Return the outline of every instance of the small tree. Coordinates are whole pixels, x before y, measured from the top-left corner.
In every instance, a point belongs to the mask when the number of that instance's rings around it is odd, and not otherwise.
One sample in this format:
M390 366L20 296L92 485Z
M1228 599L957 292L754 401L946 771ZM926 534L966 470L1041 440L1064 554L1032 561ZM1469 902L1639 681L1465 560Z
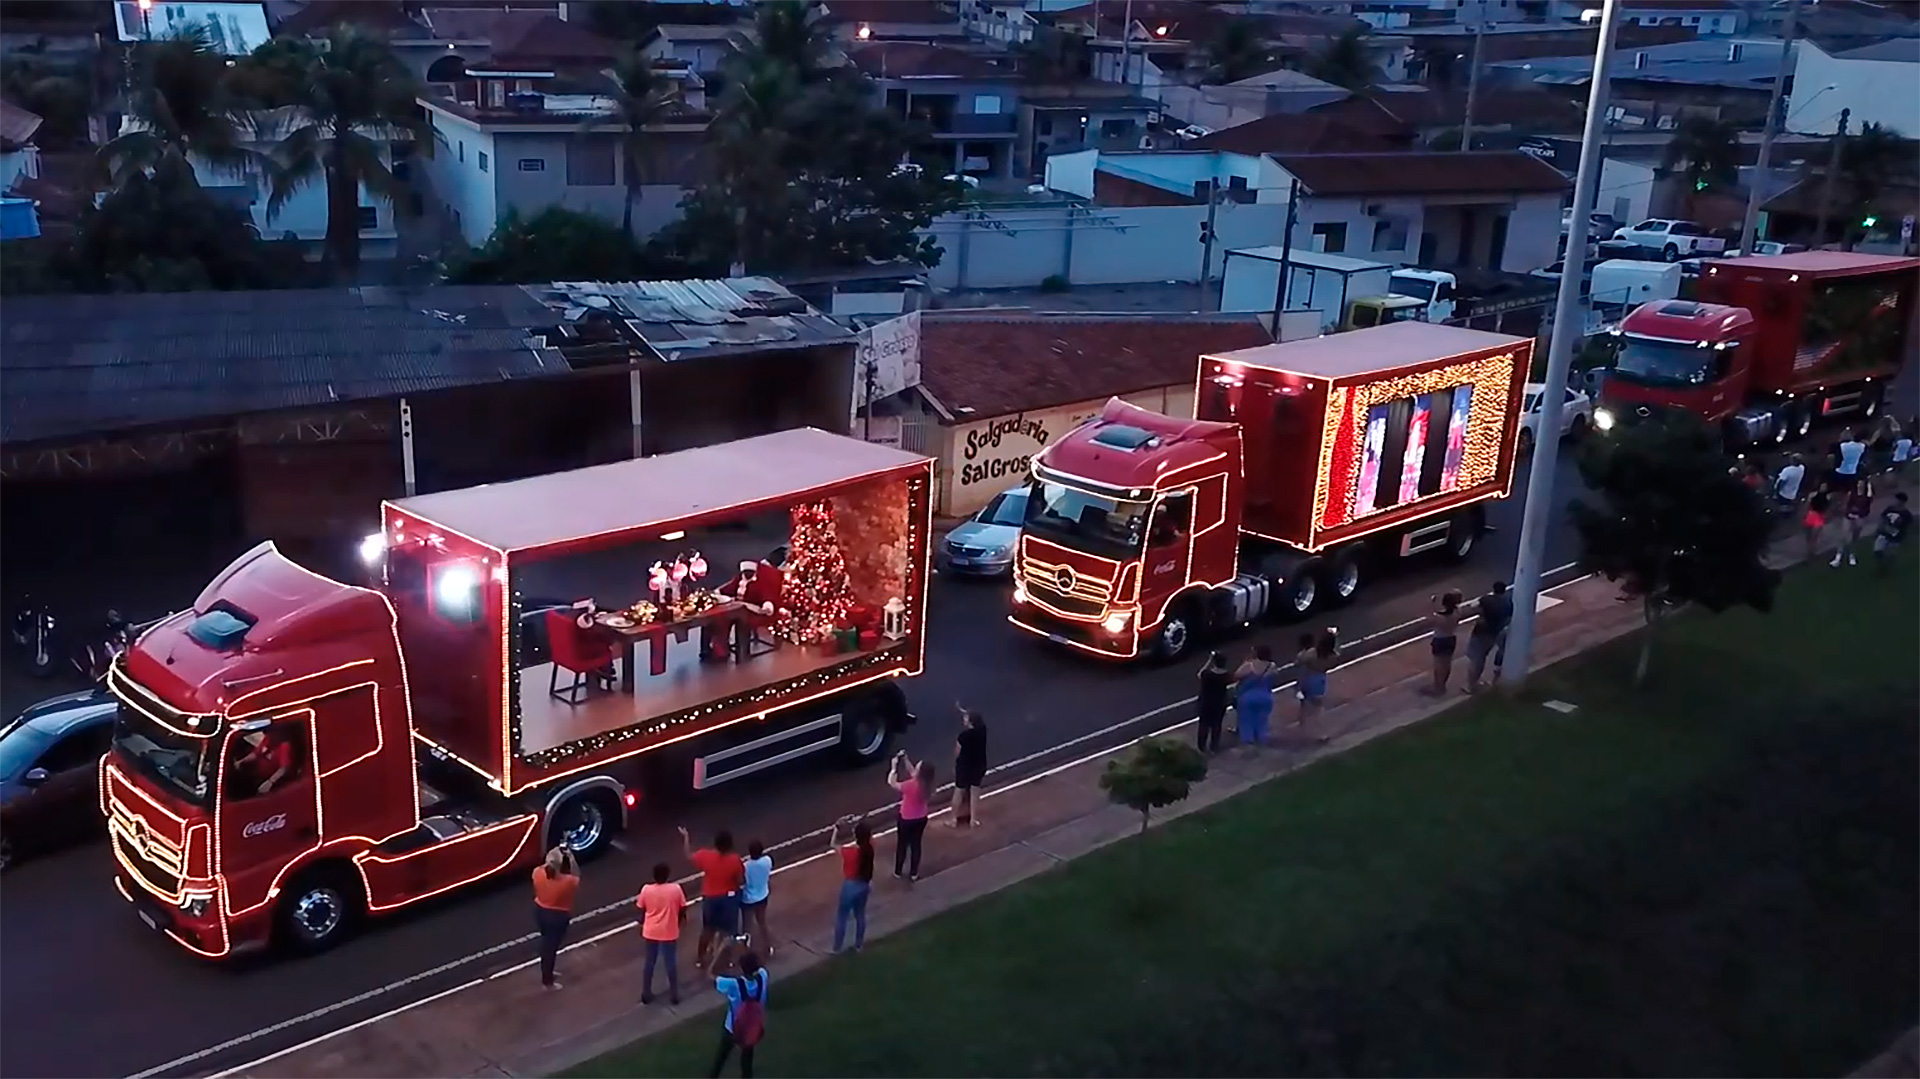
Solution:
M516 211L508 211L484 245L455 257L448 266L447 281L456 284L504 284L578 280L626 281L649 277L650 262L619 226L593 215L554 206L522 219Z
M1111 801L1141 813L1141 834L1149 828L1151 811L1183 801L1189 796L1192 784L1204 779L1208 770L1205 756L1194 746L1186 742L1168 738L1147 738L1136 744L1130 754L1120 760L1110 762L1100 778L1100 785Z
M1581 498L1569 506L1587 565L1624 586L1626 594L1641 601L1647 626L1633 679L1636 687L1646 680L1660 617L1673 608L1690 602L1715 613L1738 604L1769 611L1780 574L1763 563L1772 525L1760 495L1735 476L1714 432L1692 414L1668 410L1616 431L1610 439L1596 441L1579 465L1588 490L1599 496L1597 505Z

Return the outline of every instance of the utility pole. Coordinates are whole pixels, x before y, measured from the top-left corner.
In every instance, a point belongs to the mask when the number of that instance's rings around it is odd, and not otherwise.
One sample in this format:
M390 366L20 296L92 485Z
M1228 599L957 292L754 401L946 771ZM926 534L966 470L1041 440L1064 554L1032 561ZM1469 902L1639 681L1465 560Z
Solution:
M1281 257L1277 275L1272 332L1275 339L1279 338L1281 315L1285 309L1287 294L1293 231L1296 223L1300 185L1297 178L1291 181L1289 189L1288 206L1281 247Z
M1836 133L1832 142L1829 163L1824 181L1822 195L1816 228L1814 244L1816 248L1825 246L1828 225L1835 188L1835 181L1840 167L1842 151L1850 118L1850 109L1844 107L1840 112ZM1847 233L1843 224L1842 237Z
M1209 181L1207 216L1201 228L1200 238L1203 250L1202 266L1199 279L1200 289L1198 312L1204 314L1208 312L1210 291L1211 257L1216 237L1215 226L1217 209L1223 194L1218 179Z
M1126 0L1123 12L1122 45L1122 66L1119 82L1123 86L1129 83L1131 78L1131 36L1133 0Z
M1472 150L1473 126L1486 22L1486 4L1481 0L1470 60L1469 82L1460 136L1460 151Z
M1564 267L1558 290L1544 382L1549 391L1542 394L1537 431L1558 432L1565 396L1559 389L1567 385L1574 342L1580 335L1579 296L1590 217L1593 210L1599 167L1598 148L1603 137L1620 0L1603 0L1595 61L1576 177ZM1501 684L1516 691L1525 682L1531 662L1535 617L1553 501L1552 495L1560 440L1546 436L1535 441L1529 477L1512 598L1513 612Z
M1744 212L1740 248L1743 255L1752 255L1755 249L1758 207L1769 177L1770 155L1776 127L1785 125L1781 107L1784 90L1793 69L1793 46L1797 30L1800 0L1791 0L1787 15L1787 23L1781 57L1769 103L1766 125L1763 130L1756 163Z

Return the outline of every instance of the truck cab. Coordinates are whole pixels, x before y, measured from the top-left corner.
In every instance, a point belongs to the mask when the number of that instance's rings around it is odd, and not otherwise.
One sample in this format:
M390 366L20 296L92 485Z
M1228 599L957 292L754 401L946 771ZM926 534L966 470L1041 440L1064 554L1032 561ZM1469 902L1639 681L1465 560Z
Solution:
M1650 415L1658 408L1681 408L1715 423L1732 420L1746 402L1752 366L1752 344L1756 327L1750 312L1738 307L1682 300L1666 300L1645 304L1631 311L1616 328L1617 358L1604 383L1594 423L1602 432ZM1785 427L1772 433L1783 440Z
M1407 321L1425 321L1429 319L1429 304L1413 297L1395 294L1386 296L1361 298L1352 302L1341 327L1343 331Z
M1389 280L1391 294L1413 298L1425 307L1424 321L1439 323L1448 322L1456 316L1459 288L1458 280L1452 272L1411 267L1394 270Z

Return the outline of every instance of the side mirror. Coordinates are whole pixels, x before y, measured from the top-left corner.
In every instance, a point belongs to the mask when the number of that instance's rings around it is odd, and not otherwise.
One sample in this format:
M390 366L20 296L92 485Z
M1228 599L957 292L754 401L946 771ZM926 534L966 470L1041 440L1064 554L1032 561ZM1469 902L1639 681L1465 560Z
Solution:
M50 778L48 770L42 767L35 767L28 770L22 777L22 784L28 787L34 787L42 784Z

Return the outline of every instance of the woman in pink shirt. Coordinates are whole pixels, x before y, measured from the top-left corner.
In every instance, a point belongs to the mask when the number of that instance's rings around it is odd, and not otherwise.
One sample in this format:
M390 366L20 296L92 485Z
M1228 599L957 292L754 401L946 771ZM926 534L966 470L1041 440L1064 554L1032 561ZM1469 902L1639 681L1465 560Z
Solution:
M923 841L929 815L929 800L934 784L934 767L928 762L911 762L903 750L895 754L890 766L888 782L900 795L896 841L894 877L918 881Z

